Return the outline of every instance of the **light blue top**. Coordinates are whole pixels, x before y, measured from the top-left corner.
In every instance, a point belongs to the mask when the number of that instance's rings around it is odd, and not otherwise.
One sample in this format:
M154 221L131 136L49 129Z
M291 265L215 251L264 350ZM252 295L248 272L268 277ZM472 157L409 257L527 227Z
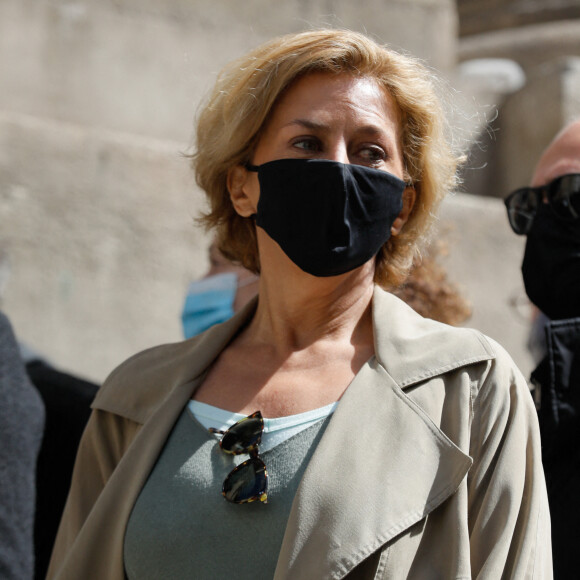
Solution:
M339 402L335 402L326 406L298 414L276 418L263 418L264 426L260 447L261 453L273 448L287 439L333 413ZM243 419L246 415L229 411L191 399L188 406L193 416L201 425L207 429L211 427L224 431L228 429L235 423Z

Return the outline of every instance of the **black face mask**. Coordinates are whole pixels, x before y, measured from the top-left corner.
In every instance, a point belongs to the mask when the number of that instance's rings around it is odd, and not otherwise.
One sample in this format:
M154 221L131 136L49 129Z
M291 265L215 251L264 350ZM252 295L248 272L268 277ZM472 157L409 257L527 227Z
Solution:
M573 318L580 316L580 220L565 221L557 217L547 204L540 203L534 221L528 235L522 267L522 272L527 295L533 303L551 319Z
M358 165L343 164L335 161L312 159L281 159L257 166L247 165L248 169L259 172L260 194L255 223L264 229L294 263L304 271L318 277L325 277L343 274L361 266L377 254L382 245L389 239L392 225L403 208L402 195L406 185L402 180L386 172Z

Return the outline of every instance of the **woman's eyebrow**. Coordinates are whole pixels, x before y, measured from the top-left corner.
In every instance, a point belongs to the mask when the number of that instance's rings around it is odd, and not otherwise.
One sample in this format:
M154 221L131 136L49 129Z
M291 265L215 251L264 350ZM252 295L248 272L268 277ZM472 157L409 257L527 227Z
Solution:
M327 124L306 119L302 119L298 118L287 123L282 127L288 127L296 125L310 130L326 130L329 128Z
M385 138L391 137L392 133L388 130L384 128L380 127L376 125L368 124L370 125L365 125L357 128L356 133L378 136L387 137Z
M294 126L302 127L309 130L318 131L324 130L328 131L330 127L328 124L320 122L314 121L310 119L297 118L283 125L283 128ZM377 136L391 137L390 132L374 124L367 124L356 129L356 133Z

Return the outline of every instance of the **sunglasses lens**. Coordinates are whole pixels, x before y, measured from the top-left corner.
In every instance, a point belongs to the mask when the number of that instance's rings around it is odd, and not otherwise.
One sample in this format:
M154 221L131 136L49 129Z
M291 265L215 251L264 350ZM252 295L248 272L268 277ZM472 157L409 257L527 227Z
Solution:
M223 437L220 444L223 451L236 455L253 451L260 443L264 425L263 418L259 411L231 426Z
M580 215L580 174L569 174L556 179L550 185L548 191L548 196L551 207L558 217L565 219L578 218Z
M234 503L247 503L259 500L263 502L267 502L267 491L268 477L265 465L261 459L257 457L253 457L236 467L227 477L223 484L222 493L227 500Z
M508 213L509 222L514 232L521 235L527 233L531 226L536 213L538 197L531 188L523 188L510 195L505 201Z

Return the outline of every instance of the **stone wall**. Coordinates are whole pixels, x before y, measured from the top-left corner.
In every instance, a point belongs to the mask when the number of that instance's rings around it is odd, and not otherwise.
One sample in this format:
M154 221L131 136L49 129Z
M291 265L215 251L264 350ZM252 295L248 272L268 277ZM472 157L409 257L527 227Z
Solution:
M0 224L0 246L8 257L10 270L2 305L15 325L18 336L57 365L101 381L108 370L136 351L161 342L176 340L180 337L179 310L189 278L200 275L204 268L205 235L193 226L193 218L201 207L201 198L194 188L187 164L175 143L11 113L0 115Z
M489 3L482 0L458 0L461 28L461 38L458 49L458 60L464 63L477 59L509 59L521 67L526 80L518 91L495 95L492 101L483 99L482 108L492 122L487 128L483 126L476 144L471 151L470 165L465 174L466 190L481 195L504 196L512 190L528 183L539 155L563 126L580 115L580 66L580 5L574 0L493 0ZM467 24L473 19L473 26Z
M513 29L520 27L526 27L532 24L580 18L580 6L576 0L458 0L458 12L460 27L460 36L468 36L501 30L508 29L513 33Z
M190 138L194 111L202 96L206 93L220 68L227 62L274 36L321 26L341 26L365 31L384 42L406 49L423 58L438 69L449 70L454 66L456 55L456 17L453 0L364 0L357 2L338 0L330 2L293 0L277 3L261 0L238 1L234 0L169 0L162 2L135 0L3 0L0 5L0 109L86 125L187 143Z

